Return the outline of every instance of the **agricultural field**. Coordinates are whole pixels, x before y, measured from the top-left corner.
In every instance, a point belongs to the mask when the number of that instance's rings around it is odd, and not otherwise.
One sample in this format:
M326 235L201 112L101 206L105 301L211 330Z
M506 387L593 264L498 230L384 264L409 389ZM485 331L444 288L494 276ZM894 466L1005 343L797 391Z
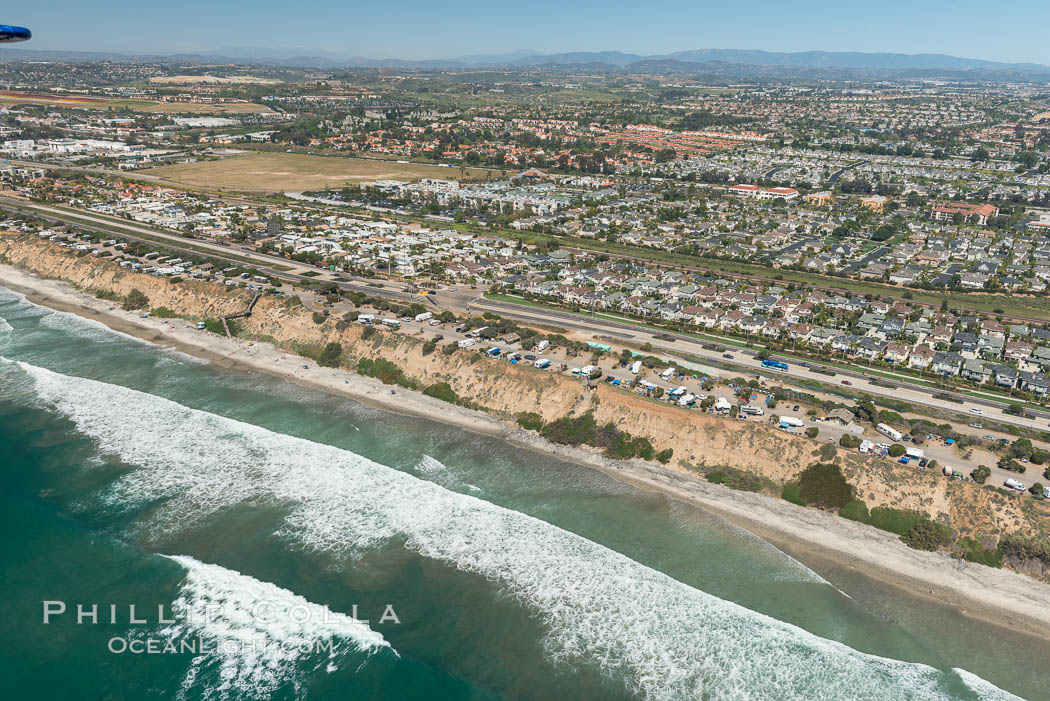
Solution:
M87 109L105 110L110 108L119 109L127 109L142 112L183 113L240 113L269 111L266 106L250 103L237 103L209 104L186 102L162 102L146 100L118 99L77 95L64 95L15 91L0 91L0 105L13 105L22 104L61 107L79 107Z
M151 168L140 172L191 186L249 191L299 191L341 187L345 184L384 179L417 180L423 178L462 179L460 169L420 164L405 164L393 162L337 157L328 157L289 153L253 153L219 160ZM493 172L486 169L466 168L463 174L467 179L483 179Z

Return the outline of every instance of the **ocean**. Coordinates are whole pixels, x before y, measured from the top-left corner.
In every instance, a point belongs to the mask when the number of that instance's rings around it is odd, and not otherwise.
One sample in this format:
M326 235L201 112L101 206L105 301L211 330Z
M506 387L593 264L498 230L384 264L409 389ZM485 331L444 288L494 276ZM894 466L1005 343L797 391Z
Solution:
M805 563L703 510L617 482L598 471L426 419L403 416L264 376L219 367L29 302L0 288L0 525L5 535L0 564L6 600L0 623L0 671L11 699L71 699L971 699L1048 698L1050 644L974 619L827 561Z

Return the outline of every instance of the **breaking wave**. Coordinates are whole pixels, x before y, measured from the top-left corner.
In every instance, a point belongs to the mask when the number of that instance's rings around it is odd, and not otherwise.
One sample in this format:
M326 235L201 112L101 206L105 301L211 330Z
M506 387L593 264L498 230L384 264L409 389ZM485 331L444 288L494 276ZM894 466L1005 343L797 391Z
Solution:
M252 499L290 506L282 534L306 547L329 553L357 554L396 537L418 554L484 577L526 607L544 626L546 652L555 663L594 663L644 698L784 699L847 698L859 700L956 698L972 695L1000 699L1006 693L972 675L870 655L698 590L603 546L535 518L391 469L354 453L186 407L157 396L18 363L32 379L36 396L72 421L80 432L94 439L101 451L136 466L115 484L111 498L142 504L166 500L151 525L177 530L207 514Z
M204 563L188 556L167 556L185 568L186 574L168 617L177 622L160 629L158 639L169 640L176 645L190 641L198 642L209 652L196 655L182 682L179 698L201 695L205 698L268 698L281 687L294 687L296 697L301 697L303 680L316 671L334 672L341 657L355 651L370 654L390 646L383 636L358 620L310 602L292 592L217 565Z
M66 333L73 336L95 341L107 341L119 338L132 341L142 345L161 348L159 345L126 333L115 330L101 322L71 313L60 311L53 311L40 319L40 324L46 327Z
M438 460L428 455L424 454L415 467L415 470L420 473L427 474L431 474L446 470L446 466Z

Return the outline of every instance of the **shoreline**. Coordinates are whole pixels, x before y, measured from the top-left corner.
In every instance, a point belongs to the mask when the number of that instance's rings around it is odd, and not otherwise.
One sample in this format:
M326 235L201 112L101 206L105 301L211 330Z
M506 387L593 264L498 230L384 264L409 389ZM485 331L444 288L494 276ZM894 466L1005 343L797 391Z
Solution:
M614 461L594 450L554 445L533 433L512 426L497 417L450 404L401 387L394 388L347 370L319 367L314 361L277 349L266 342L231 339L200 331L183 319L142 318L78 290L66 282L45 279L10 265L0 265L0 285L23 295L32 303L100 322L111 329L163 347L168 347L223 367L258 372L395 413L425 418L505 440L519 447L597 469L619 481L698 507L750 532L785 551L858 571L870 578L905 591L909 596L928 598L978 620L1050 642L1050 585L1009 570L992 568L952 558L943 553L927 553L908 548L894 535L812 508L800 507L768 495L731 490L708 482L685 471L640 461Z

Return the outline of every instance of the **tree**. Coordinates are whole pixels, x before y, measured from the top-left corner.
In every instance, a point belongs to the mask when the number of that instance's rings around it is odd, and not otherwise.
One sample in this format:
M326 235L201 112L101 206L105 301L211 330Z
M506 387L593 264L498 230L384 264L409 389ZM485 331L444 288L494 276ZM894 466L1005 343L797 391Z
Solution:
M815 463L804 470L799 479L799 495L808 504L815 505L825 508L842 508L853 498L853 489L842 474L839 466L833 463Z
M839 444L843 447L849 449L858 449L862 441L859 437L849 434L843 434L840 439Z
M980 465L970 473L970 477L978 484L984 484L991 473L990 468L984 465Z
M805 429L805 435L809 438L813 439L818 436L819 430L817 427L812 426Z
M900 444L893 444L888 451L888 456L895 458L899 458L905 454L906 450L904 446Z

